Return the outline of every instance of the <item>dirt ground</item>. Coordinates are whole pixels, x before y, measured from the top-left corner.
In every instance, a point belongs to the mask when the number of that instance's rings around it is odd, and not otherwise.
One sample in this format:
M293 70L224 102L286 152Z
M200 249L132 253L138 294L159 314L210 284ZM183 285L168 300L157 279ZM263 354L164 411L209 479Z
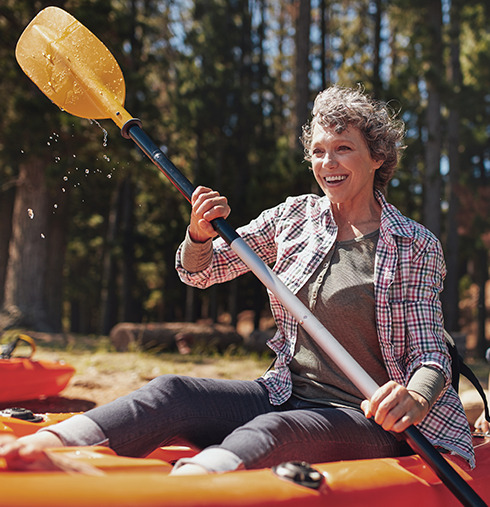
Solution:
M253 379L261 375L271 363L271 356L253 353L237 352L226 354L196 354L182 355L177 352L169 353L155 353L138 351L114 352L107 337L99 337L47 336L32 332L38 346L33 359L57 361L61 360L75 367L75 373L68 385L59 396L44 399L0 404L0 409L20 406L39 413L52 412L83 412L97 406L107 403L144 385L157 376L168 373L212 378ZM466 379L462 378L460 385L460 393L470 423L474 422L482 410L481 398ZM485 389L488 389L489 365L482 362L470 365ZM31 350L27 347L20 347L14 355L28 355Z
M155 377L166 373L215 378L251 379L261 375L267 368L270 362L270 357L261 355L240 353L213 355L196 354L182 355L177 352L171 353L156 353L136 351L124 352L115 352L111 350L106 338L91 337L77 338L75 343L73 337L62 343L56 340L48 340L36 333L30 334L36 337L37 348L32 359L55 361L61 360L75 367L75 373L68 385L57 397L0 404L0 409L16 406L27 408L36 412L82 412L99 405L107 403L144 385ZM31 350L27 347L20 347L14 352L16 356L28 356Z

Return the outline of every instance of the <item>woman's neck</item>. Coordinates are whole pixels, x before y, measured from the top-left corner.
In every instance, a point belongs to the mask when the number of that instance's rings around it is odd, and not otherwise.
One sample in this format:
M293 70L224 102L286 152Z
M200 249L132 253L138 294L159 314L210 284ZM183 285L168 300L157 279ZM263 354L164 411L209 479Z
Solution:
M350 210L337 205L332 205L332 210L338 229L337 240L342 241L350 240L371 233L379 228L381 215L381 207L377 201L369 206L360 213L354 213Z

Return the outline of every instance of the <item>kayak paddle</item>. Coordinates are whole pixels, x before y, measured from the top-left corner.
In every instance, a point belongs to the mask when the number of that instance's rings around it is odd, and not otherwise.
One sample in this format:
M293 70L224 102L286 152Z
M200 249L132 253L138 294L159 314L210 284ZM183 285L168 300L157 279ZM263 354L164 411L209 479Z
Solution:
M121 69L113 56L101 41L71 15L57 7L48 7L40 12L25 29L17 43L16 56L18 63L30 79L60 108L76 116L88 119L112 119L121 130L123 136L133 141L190 202L194 187L188 180L142 130L140 121L132 116L124 109L125 85ZM250 269L279 300L325 353L329 355L368 400L379 387L346 350L255 253L226 221L221 218L212 221L215 230ZM444 483L464 505L475 507L486 505L473 489L448 463L414 425L403 432L407 442L430 466Z

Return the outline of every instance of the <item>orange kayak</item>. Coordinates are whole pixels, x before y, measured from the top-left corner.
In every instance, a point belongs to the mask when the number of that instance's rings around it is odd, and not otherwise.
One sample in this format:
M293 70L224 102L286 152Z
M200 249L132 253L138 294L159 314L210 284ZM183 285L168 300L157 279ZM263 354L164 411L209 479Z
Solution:
M0 403L22 401L57 395L64 389L74 374L75 370L72 366L61 361L33 360L32 355L35 350L35 345L31 338L26 335L19 335L16 341L9 345L9 352L3 352L0 361ZM32 347L31 357L10 357L18 341L24 341Z
M183 447L161 447L146 458L121 458L105 447L75 447L52 450L52 454L89 467L89 472L72 474L63 471L21 472L7 470L4 462L0 459L1 506L6 507L47 507L134 506L173 507L196 506L230 507L263 506L327 506L332 507L396 505L400 507L413 507L456 506L460 504L447 488L419 456L336 462L316 464L309 468L304 465L292 464L290 468L285 467L202 476L168 476L172 463L180 457L192 455L196 451ZM456 463L451 464L486 502L490 503L490 437L474 438L477 466L473 471L462 470ZM0 430L20 435L65 418L67 414L47 414L37 423L16 420L11 417L0 417ZM284 469L298 472L296 479L285 479Z

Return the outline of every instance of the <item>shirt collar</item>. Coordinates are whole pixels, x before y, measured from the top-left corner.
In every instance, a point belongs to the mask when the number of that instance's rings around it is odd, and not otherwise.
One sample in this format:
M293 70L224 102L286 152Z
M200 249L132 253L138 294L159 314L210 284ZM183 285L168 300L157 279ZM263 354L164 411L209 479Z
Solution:
M387 231L393 235L411 238L413 235L413 230L412 221L408 219L394 206L386 201L385 197L379 190L375 190L375 196L382 208L380 228L381 231Z

